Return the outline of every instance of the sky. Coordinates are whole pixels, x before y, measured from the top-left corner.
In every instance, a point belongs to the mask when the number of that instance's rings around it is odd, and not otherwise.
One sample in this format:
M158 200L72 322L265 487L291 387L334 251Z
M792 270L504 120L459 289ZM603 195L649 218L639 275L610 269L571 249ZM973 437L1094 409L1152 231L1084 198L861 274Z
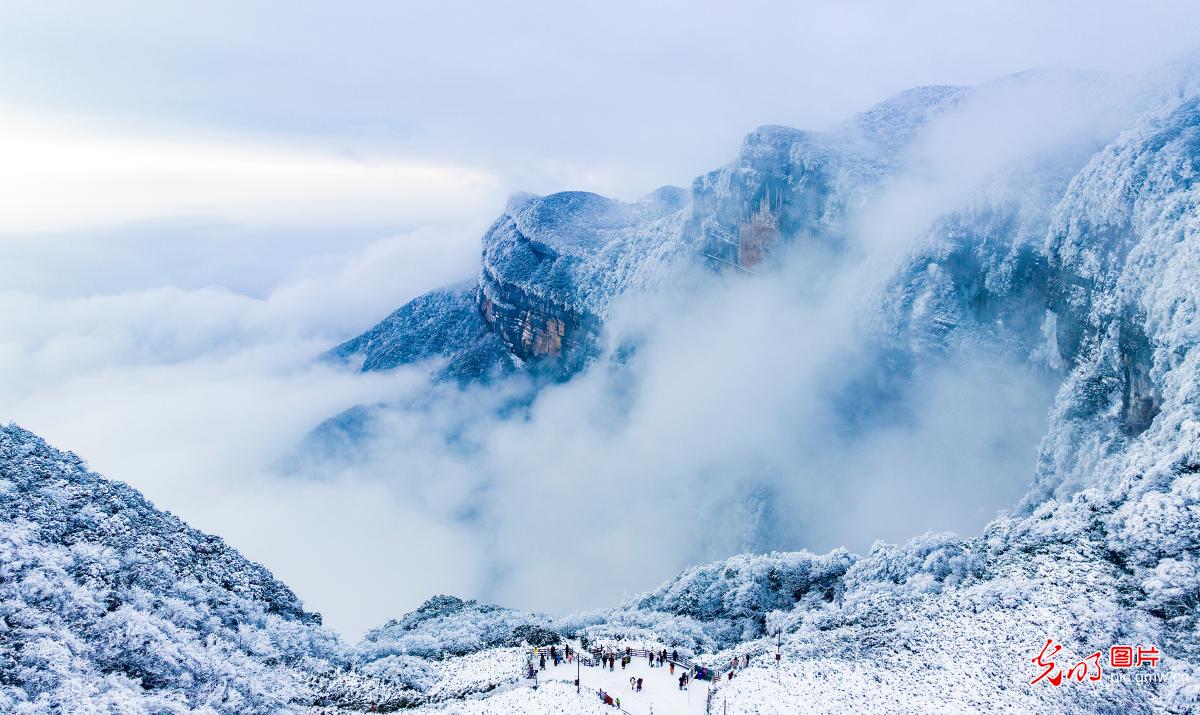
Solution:
M520 606L557 607L528 597L529 585L553 572L553 559L498 588L495 560L514 568L519 555L483 550L479 534L463 530L381 475L420 462L448 490L467 487L452 475L482 467L434 452L388 452L361 475L342 468L320 480L288 481L278 467L314 424L355 404L401 397L424 383L417 372L356 376L314 362L313 358L425 290L473 276L481 235L512 192L584 189L631 200L666 183L682 185L733 158L743 134L764 123L821 129L905 88L923 84L974 84L1035 67L1068 67L1136 75L1194 50L1200 7L1193 3L1038 2L428 3L80 3L9 1L0 6L0 373L0 419L14 421L81 455L99 472L135 485L156 502L263 562L348 636L412 608L432 592L504 596ZM523 455L504 451L505 439L576 438L588 425L560 417L601 388L586 379L540 407L542 427L486 426L488 468L509 476L530 473ZM655 585L686 564L691 552L670 549L626 574L588 585L591 608ZM696 346L671 338L647 367L663 387L640 417L653 426L670 418L655 409L673 403L672 368ZM1021 444L1035 439L1040 404L996 404L997 429L1017 419ZM914 515L879 535L899 539L918 524L969 529L983 517L941 525L912 498ZM428 428L412 415L396 415L396 434L418 443ZM616 437L579 448L578 459L599 459L599 449L644 449ZM446 396L447 412L477 410L495 395ZM939 400L978 380L947 374L929 390ZM879 454L891 454L912 435L880 434ZM953 435L953 423L920 432L940 441ZM878 504L864 503L858 521L879 520ZM522 510L514 505L496 527L505 533ZM1002 503L1020 492L1007 484L994 497ZM736 299L771 304L779 292ZM459 504L457 495L433 494L436 503ZM975 143L969 130L958 136L965 152ZM933 424L953 412L929 410ZM531 477L529 490L554 489ZM837 470L871 469L840 461ZM772 416L802 419L783 408Z

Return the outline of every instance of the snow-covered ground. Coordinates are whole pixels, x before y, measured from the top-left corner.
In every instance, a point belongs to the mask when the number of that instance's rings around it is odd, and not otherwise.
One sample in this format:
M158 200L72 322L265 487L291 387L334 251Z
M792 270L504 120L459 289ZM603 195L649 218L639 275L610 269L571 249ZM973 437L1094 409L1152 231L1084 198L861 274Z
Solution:
M456 701L434 706L416 709L414 713L430 715L436 714L441 715L556 715L569 713L573 715L613 715L618 712L610 706L602 705L596 697L582 697L576 694L574 685L558 682L547 682L534 691L529 688L521 687L504 691L485 699Z
M538 689L530 687L531 681L513 678L524 666L524 654L520 649L502 648L488 650L463 658L454 658L438 664L442 680L456 687L441 690L458 692L467 698L420 708L415 712L463 715L569 713L583 715L602 713L613 715L619 712L614 707L601 705L598 693L600 689L620 700L621 708L632 715L704 715L710 683L694 680L684 692L678 689L678 678L684 669L677 667L673 675L668 667L649 668L645 658L635 658L624 670L619 665L611 672L605 668L584 666L580 668L581 688L577 695L575 685L576 665L563 662L557 667L550 664L538 674ZM629 677L643 678L643 690L639 693L630 687ZM494 688L493 692L485 693L485 688Z
M428 694L431 699L439 700L451 697L460 697L486 692L516 681L525 666L525 653L523 648L494 648L457 658L434 662L439 678Z
M678 689L678 677L683 671L677 667L673 675L667 666L650 668L646 659L635 657L629 666L621 668L619 662L613 671L600 667L581 667L581 687L585 696L598 700L597 689L602 689L620 699L622 708L633 715L647 715L652 712L656 715L702 715L705 711L705 704L709 686L707 682L693 681L685 692ZM563 664L556 668L549 665L539 675L543 682L559 681L574 682L576 666ZM630 688L630 677L643 678L643 690L639 693Z

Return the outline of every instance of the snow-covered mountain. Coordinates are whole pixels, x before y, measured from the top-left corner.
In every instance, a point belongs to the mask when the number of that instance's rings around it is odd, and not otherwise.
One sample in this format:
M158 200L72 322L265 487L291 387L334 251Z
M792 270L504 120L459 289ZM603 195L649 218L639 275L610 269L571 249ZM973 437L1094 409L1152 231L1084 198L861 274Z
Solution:
M981 142L954 123L963 112L1015 122L989 101L996 91L1059 91L1041 75L1021 76L975 89L940 87L911 90L823 133L764 126L749 135L733 163L697 179L689 191L665 188L631 205L582 192L516 197L484 237L479 279L422 296L331 354L368 371L430 362L436 383L488 383L527 373L565 381L597 364L620 366L628 354L605 343L613 305L630 296L664 289L678 280L756 280L814 261L841 269L884 256L883 276L859 309L865 339L850 382L832 389L847 431L872 420L932 366L999 354L1060 384L1026 497L974 538L932 533L856 556L843 550L745 555L697 567L612 609L553 619L441 596L368 634L361 644L344 646L263 569L148 505L135 492L92 475L74 458L11 426L0 433L3 474L3 695L7 709L38 712L55 703L124 704L133 712L207 707L218 712L419 707L430 712L593 712L597 702L558 685L526 689L523 647L569 639L619 646L645 644L680 649L709 668L750 655L750 664L717 690L731 712L1195 712L1200 709L1200 232L1200 85L1188 71L1088 119L1089 133L1066 122L1054 140L1032 146L1000 142L992 165L950 202L930 202L919 179L954 169L955 142ZM1102 652L1105 676L1098 681L1030 684L1040 672L1032 662L1049 638L1062 646L1061 668ZM1156 667L1120 672L1108 668L1108 647L1121 644L1157 647ZM910 233L897 245L863 246L861 234ZM886 214L905 226L871 224L881 205L909 208ZM1099 79L1073 76L1065 84L1090 93ZM859 399L838 401L837 390L855 391Z
M726 692L736 712L792 712L954 710L1190 711L1200 705L1196 608L1200 593L1200 442L1200 350L1200 189L1200 93L1189 72L1137 97L1140 117L1114 108L1101 131L1072 133L997 164L972 192L928 215L917 239L896 250L889 277L867 307L868 353L854 390L872 390L872 409L885 405L896 388L940 361L961 361L986 350L1030 366L1060 381L1031 488L1014 515L1001 517L976 540L933 534L900 546L880 546L865 557L793 555L737 559L691 570L667 585L618 608L560 624L561 630L603 638L654 638L706 652L735 648L783 629L786 674L752 668ZM694 181L688 203L678 214L643 224L644 228L678 220L677 232L630 231L629 260L660 273L698 262L725 272L776 271L789 250L850 262L865 255L847 240L853 225L884 200L895 177L923 171L914 144L954 133L924 133L928 123L953 118L990 91L1044 81L1047 75L1032 73L974 89L924 88L904 93L825 133L764 126L748 136L736 161ZM1160 682L1109 679L1101 687L1033 688L1030 660L1051 637L1078 659L1119 642L1154 643L1165 653ZM594 318L602 319L614 285L567 285ZM504 271L485 259L482 287ZM1067 85L1095 87L1096 77L1069 77ZM496 250L490 233L484 253Z
M586 192L567 192L541 197L524 194L512 197L503 216L483 236L482 266L477 285L435 291L406 304L368 332L333 349L331 357L347 360L362 359L362 370L382 370L437 357L448 361L438 374L461 381L486 380L527 362L549 367L550 372L569 376L594 356L596 335L612 298L628 290L650 288L683 251L680 231L687 192L666 186L635 203L627 204Z
M735 161L694 181L690 191L668 185L630 205L586 192L565 192L542 197L522 193L511 198L504 213L483 235L480 275L475 285L440 289L407 303L367 332L332 349L330 357L360 364L364 371L383 370L436 358L447 361L436 375L461 381L482 380L511 371L513 363L541 368L563 377L575 373L596 355L600 327L614 299L629 292L654 290L692 262L750 270L773 255L781 243L811 240L827 246L841 242L846 214L862 205L884 177L903 168L902 153L927 122L958 104L970 91L960 87L922 87L903 93L826 132L806 132L778 126L761 127L747 136ZM497 353L493 335L505 350Z
M216 537L193 530L171 514L158 511L135 490L91 473L77 456L53 449L35 435L14 426L0 427L0 644L3 678L0 709L6 712L266 712L314 697L307 681L313 672L340 667L344 661L336 636L321 627L321 617L304 610L296 596L261 566L247 560Z

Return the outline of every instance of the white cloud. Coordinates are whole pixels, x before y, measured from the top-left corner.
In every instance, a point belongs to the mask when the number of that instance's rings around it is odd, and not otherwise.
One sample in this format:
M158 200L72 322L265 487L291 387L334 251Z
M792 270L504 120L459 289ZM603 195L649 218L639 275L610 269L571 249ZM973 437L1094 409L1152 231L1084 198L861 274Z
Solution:
M179 217L217 218L259 228L286 226L337 225L344 229L363 224L379 224L400 219L411 224L441 221L449 214L481 215L486 203L497 204L498 181L486 171L445 162L340 156L332 152L236 137L199 137L104 130L83 122L66 121L42 115L20 117L9 110L0 120L0 151L6 159L0 167L0 233L56 231Z
M436 236L419 233L377 241L340 261L323 261L259 299L218 287L187 289L164 287L104 295L51 298L16 292L0 292L0 373L21 378L0 381L0 420L12 420L85 457L92 468L138 487L161 508L175 512L199 528L221 535L252 558L265 562L338 626L354 633L371 625L380 615L420 601L433 590L476 590L480 573L471 550L454 546L468 537L452 524L424 512L388 484L336 473L318 482L293 480L279 466L306 433L323 420L354 405L399 398L427 380L422 371L361 375L313 362L323 350L424 290L463 278L465 260L476 253L457 254ZM381 543L398 544L421 533L439 548L375 548ZM441 548L458 548L460 556L448 566Z

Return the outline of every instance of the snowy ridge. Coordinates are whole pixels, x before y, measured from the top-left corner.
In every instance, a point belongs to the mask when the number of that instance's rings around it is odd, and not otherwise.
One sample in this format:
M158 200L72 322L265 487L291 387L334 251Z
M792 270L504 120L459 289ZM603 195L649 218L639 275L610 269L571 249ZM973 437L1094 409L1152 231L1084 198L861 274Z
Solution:
M846 213L863 206L884 177L902 167L904 149L926 124L961 103L970 90L958 87L921 87L903 93L826 132L805 132L785 127L761 127L746 137L738 157L725 167L695 179L689 191L667 185L631 204L589 193L568 191L542 197L522 193L511 197L503 215L483 234L480 274L473 295L467 287L446 288L415 299L360 336L334 348L330 355L343 360L360 359L362 370L381 370L440 357L450 362L437 376L467 382L512 370L484 335L490 329L508 353L530 367L549 362L559 375L573 375L596 355L601 326L614 299L624 294L650 292L675 279L690 264L749 269L770 260L783 243L810 240L835 248L842 242ZM470 316L469 301L476 303L478 315Z
M686 193L674 187L664 187L631 205L584 192L565 192L543 197L524 195L511 200L508 211L484 235L478 294L479 310L487 324L514 356L531 364L547 364L565 377L575 373L595 355L600 326L613 299L626 291L649 290L671 275L671 265L685 255L680 230Z
M474 285L461 285L430 292L404 305L368 331L334 348L327 353L327 359L344 362L358 361L363 371L383 370L414 363L444 361L436 377L464 383L510 373L515 366L511 356L483 320L477 308L477 292Z
M603 317L612 298L629 288L652 288L654 278L669 268L670 259L680 250L678 231L681 211L687 206L687 193L676 187L663 187L631 205L586 192L564 192L542 197L526 195L511 203L504 217L483 237L482 285L492 280L514 286L533 298L571 312Z
M337 637L320 627L319 616L304 611L294 594L262 567L246 560L216 537L193 530L173 516L156 510L135 490L90 473L76 456L55 450L33 435L12 425L0 427L0 541L0 660L5 674L0 689L0 711L33 713L98 710L128 712L265 712L315 697L305 681L310 669L336 667L342 661Z
M467 601L445 595L433 597L415 611L368 632L356 649L359 660L373 660L390 655L401 654L432 658L464 655L491 648L517 646L527 644L548 646L559 641L559 635L548 628L547 619L493 605Z

